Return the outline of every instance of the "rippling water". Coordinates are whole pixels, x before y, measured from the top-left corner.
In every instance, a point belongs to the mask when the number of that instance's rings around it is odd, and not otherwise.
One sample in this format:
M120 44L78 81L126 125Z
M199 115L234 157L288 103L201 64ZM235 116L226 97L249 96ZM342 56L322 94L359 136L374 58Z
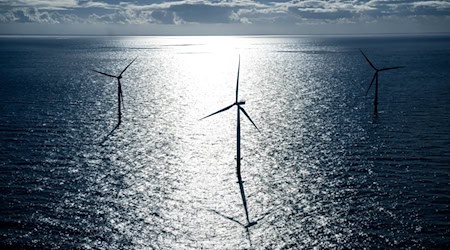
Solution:
M232 249L253 248L257 249L402 248L450 248L450 60L450 36L403 37L379 37L4 37L0 38L0 191L0 247L13 246L19 248L144 249ZM200 118L233 102L238 58L241 54L240 95L247 102L245 108L263 133L258 133L247 120L242 120L242 168L251 219L259 222L248 231L234 221L244 223L245 219L235 173L235 109L199 122ZM362 48L377 66L382 67L404 65L405 69L380 73L380 101L378 118L372 115L372 94L364 95L373 72L357 49ZM90 71L95 69L114 74L118 73L137 55L137 60L126 72L122 81L125 107L122 124L107 137L117 123L116 104L116 81Z

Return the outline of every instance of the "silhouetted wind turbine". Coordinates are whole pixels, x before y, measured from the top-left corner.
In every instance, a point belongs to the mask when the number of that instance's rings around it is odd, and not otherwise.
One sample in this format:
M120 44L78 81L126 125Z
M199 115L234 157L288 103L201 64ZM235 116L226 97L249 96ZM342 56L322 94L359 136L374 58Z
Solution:
M374 106L374 114L377 115L378 113L378 107L377 109L378 103L378 73L382 71L392 70L394 69L405 68L402 66L392 67L377 69L373 64L363 52L361 49L360 51L365 58L369 64L375 71L375 72L372 79L370 84L366 92L366 96L367 95L374 81L375 81L375 87Z
M121 79L123 74L127 69L137 58L136 56L127 66L126 66L118 76L111 75L106 73L95 70L93 70L93 71L109 77L116 78L118 82L118 123L116 127L121 124L121 117L122 115L121 110L121 106L124 107L123 102L123 95L122 88L120 80Z
M259 132L261 132L256 125L251 119L247 113L242 106L245 104L245 101L238 101L239 74L240 66L240 56L239 58L238 71L237 75L236 94L235 102L232 104L218 111L211 114L200 119L201 120L222 112L227 110L235 106L237 107L237 155L236 159L237 161L237 165L236 172L239 186L245 212L247 223L248 224L244 226L247 228L257 224L257 222L250 222L247 205L241 173L241 168L240 139L240 112L242 111L243 113L250 121Z

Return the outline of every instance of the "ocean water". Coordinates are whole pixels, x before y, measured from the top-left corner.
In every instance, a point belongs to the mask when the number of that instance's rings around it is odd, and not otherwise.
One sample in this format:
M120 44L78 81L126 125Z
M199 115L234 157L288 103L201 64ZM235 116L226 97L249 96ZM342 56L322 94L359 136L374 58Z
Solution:
M0 248L107 249L427 249L450 248L450 36L352 36L218 37L0 37ZM245 109L260 129L261 134L241 115L242 170L250 218L259 223L247 230L241 225L246 223L236 176L236 108L201 121L202 117L233 103L239 54L241 59L239 97L246 101ZM374 73L358 49L362 49L377 67L406 66L402 69L381 72L379 82L379 115L373 116L373 88L366 97L365 92ZM117 84L114 79L95 73L93 69L116 75L136 56L135 61L124 74L122 79L124 104L122 123L117 128Z

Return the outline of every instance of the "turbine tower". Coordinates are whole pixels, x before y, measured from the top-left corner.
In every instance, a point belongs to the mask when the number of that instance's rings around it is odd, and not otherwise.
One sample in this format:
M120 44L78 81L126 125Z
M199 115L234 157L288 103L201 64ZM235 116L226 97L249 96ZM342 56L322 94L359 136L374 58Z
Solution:
M260 131L254 122L253 122L248 114L242 106L245 104L245 101L238 101L239 76L240 66L240 55L239 60L237 77L236 90L235 102L232 104L222 109L204 117L199 120L201 120L222 112L227 110L235 106L237 107L237 137L236 144L237 154L236 152L237 158L236 156L237 163L236 172L239 186L242 200L243 202L244 210L247 222L246 228L250 227L258 223L256 222L250 222L248 211L247 202L246 200L243 182L241 174L241 163L240 140L241 135L240 126L240 112L242 112L249 120L260 133Z
M121 111L121 107L124 107L123 102L123 95L122 88L120 80L121 79L123 74L127 69L137 58L136 56L127 66L126 66L118 76L111 75L106 73L95 70L93 70L93 71L109 77L116 78L118 82L118 124L116 125L120 125L121 123L122 112Z

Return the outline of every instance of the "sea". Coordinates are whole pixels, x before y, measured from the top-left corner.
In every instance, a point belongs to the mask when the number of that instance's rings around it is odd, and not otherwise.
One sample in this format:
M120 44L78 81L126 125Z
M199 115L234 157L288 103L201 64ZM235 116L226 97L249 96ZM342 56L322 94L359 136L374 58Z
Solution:
M450 34L425 34L418 35L292 36L162 36L110 37L80 36L0 36L0 249L450 249ZM246 101L242 106L260 132L240 110L240 162L249 220L247 221L237 177L237 106L205 119L201 118L235 103L239 67L239 100ZM374 114L375 83L367 90L375 72L360 51L378 68L404 66L404 68L378 72L378 112ZM96 72L118 75L136 58L122 75L122 118L118 124L118 84L116 79Z

